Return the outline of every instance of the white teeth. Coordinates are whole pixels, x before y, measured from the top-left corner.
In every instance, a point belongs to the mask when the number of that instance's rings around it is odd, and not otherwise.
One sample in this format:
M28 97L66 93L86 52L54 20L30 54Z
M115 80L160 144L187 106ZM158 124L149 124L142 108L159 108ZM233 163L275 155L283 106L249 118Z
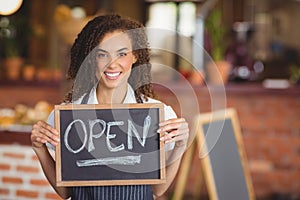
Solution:
M110 72L105 72L106 75L112 77L117 77L120 73L121 72L108 73Z

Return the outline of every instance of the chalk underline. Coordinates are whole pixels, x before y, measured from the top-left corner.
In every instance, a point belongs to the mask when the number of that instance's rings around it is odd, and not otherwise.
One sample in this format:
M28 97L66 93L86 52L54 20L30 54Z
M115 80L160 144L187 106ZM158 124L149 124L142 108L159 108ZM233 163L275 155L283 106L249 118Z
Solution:
M140 164L141 160L141 155L137 155L139 156L130 156L114 157L100 158L96 159L80 160L76 161L76 165L79 167L97 166L102 165L131 165Z

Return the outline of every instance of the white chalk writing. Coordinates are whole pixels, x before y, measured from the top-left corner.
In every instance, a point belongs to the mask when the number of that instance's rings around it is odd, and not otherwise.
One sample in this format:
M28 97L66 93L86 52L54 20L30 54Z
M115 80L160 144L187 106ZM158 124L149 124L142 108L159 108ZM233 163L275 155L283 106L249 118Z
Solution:
M106 122L100 119L95 119L97 120L89 120L90 134L88 146L88 152L90 152L94 150L95 148L93 140L93 138L100 138L103 134L104 133L106 128L105 123ZM97 134L98 133L93 133L93 128L95 124L96 124L98 123L102 124L102 130L101 132Z
M72 149L69 144L68 139L69 134L72 127L76 122L79 122L83 129L83 132L86 133L87 130L86 129L85 125L83 121L79 119L78 119L76 120L75 120L69 124L65 132L64 138L64 142L67 149L71 152L75 154L79 152L84 148L85 144L87 141L87 136L85 133L84 140L82 146L76 150Z
M101 158L97 159L81 160L76 161L76 165L79 167L95 166L104 165L131 165L140 164L141 160L141 155L137 155L139 156L131 156L113 157Z
M87 126L81 119L76 119L70 123L67 127L65 131L64 138L64 142L66 147L68 151L75 154L80 152L87 146L88 153L95 150L94 139L99 139L106 132L106 143L107 147L110 152L116 152L121 151L125 149L125 145L123 143L118 146L114 146L111 141L111 140L116 138L118 136L114 133L111 133L111 126L120 126L124 125L124 121L118 121L106 122L102 119L88 120L88 124ZM151 118L149 115L144 119L144 123L142 135L141 137L132 121L128 119L127 147L129 150L133 149L133 135L142 146L145 147L146 140L148 135L151 123ZM75 124L79 125L82 129L83 137L82 144L79 148L75 149L72 148L69 143L69 136L72 128ZM94 128L98 124L100 127L101 131L95 131ZM79 126L74 129L79 130ZM87 129L88 125L89 131L88 133Z
M124 145L125 144L122 144L114 148L111 146L110 139L112 139L116 137L116 134L114 134L110 133L110 127L112 126L116 126L123 125L124 123L123 121L119 121L117 122L108 122L107 127L107 135L106 139L108 148L111 152L117 152L123 150L125 148Z
M135 136L141 145L144 147L151 123L151 117L149 116L147 116L144 121L143 132L142 139L140 136L138 132L131 121L129 119L128 122L128 149L133 149L132 134L133 132Z

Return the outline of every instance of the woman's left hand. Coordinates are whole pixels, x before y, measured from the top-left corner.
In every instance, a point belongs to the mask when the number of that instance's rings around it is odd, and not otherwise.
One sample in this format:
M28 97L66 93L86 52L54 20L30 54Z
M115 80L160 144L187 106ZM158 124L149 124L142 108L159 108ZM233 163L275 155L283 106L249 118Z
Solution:
M162 133L160 132L165 132L168 134L164 134L160 139L166 143L175 142L175 145L178 147L186 147L189 135L189 131L188 124L184 118L173 118L175 119L170 119L160 123L159 125L160 127L157 132Z

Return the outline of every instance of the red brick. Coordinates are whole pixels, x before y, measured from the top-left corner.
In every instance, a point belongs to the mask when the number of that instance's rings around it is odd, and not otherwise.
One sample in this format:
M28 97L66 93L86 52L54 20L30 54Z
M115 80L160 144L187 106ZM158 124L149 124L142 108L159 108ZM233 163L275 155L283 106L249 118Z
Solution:
M35 155L34 155L30 158L34 161L38 161L38 157Z
M273 161L274 163L275 168L278 169L284 169L289 170L294 168L294 164L292 159L290 155L286 155L288 156L281 157L276 160Z
M280 193L289 193L293 187L293 185L298 184L300 183L300 172L293 170L275 170L277 171L273 172L269 179L269 183L270 183L272 190L272 191ZM294 181L291 181L292 180Z
M21 171L29 173L38 173L39 172L39 168L35 167L27 166L17 166L17 171Z
M12 177L3 177L2 180L3 183L11 183L18 184L22 184L23 182L22 178Z
M30 184L34 185L43 186L49 185L48 181L47 180L37 179L32 179L31 181L30 179Z
M245 154L246 152L247 157L248 157L252 159L257 159L260 152L259 145L257 141L258 141L258 138L256 137L249 136L251 137L248 137L243 140L244 144Z
M296 121L296 119L290 122L289 126L291 126L294 131L294 129L299 130L300 129L300 125L299 116Z
M260 118L256 118L252 116L242 116L244 117L240 117L240 123L242 126L243 127L247 127L247 130L259 130L263 128L263 122Z
M18 159L24 159L25 157L25 155L23 154L17 153L13 153L7 152L2 155L5 157L6 157Z
M272 193L270 188L269 187L270 184L262 183L254 183L253 186L254 192L256 197L263 197L268 196Z
M294 151L295 152L292 145L291 146L292 142L292 141L285 141L281 140L283 141L278 141L276 145L275 143L277 152L277 157L285 157L287 155L293 155Z
M6 164L0 164L0 170L9 170L11 168L10 165Z
M16 193L17 196L20 197L35 198L39 197L38 196L38 192L36 191L22 190L17 190Z
M295 147L296 153L297 151L299 155L300 153L300 138L296 136L294 137L293 138L293 146Z
M46 199L57 200L61 200L62 198L58 195L55 193L46 193L45 196Z
M0 188L0 195L8 195L9 194L9 190L7 189Z
M272 116L263 120L264 126L268 127L272 127L273 130L281 129L285 127L285 121L284 123L283 118L281 118L274 116Z

